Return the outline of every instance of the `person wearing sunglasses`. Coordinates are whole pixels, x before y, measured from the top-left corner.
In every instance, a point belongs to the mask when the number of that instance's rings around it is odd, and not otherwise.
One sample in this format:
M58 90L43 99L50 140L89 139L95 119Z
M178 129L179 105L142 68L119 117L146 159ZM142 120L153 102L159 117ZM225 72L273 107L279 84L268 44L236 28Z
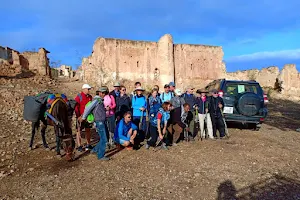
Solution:
M132 115L130 111L127 111L124 115L123 119L121 119L116 128L114 136L114 141L119 145L126 147L127 150L131 150L133 147L135 138L137 134L138 127L132 122Z
M211 92L211 96L207 99L205 107L206 107L206 113L209 113L211 118L212 125L213 131L213 135L216 139L217 137L217 130L219 131L221 140L225 135L225 125L223 120L222 111L224 107L224 103L222 98L220 96L219 98L218 91L215 89L214 88Z
M125 86L121 86L120 89L120 94L116 99L116 118L117 124L120 121L124 114L128 111L130 111L131 107L131 102L130 95L129 97L126 93L126 88Z

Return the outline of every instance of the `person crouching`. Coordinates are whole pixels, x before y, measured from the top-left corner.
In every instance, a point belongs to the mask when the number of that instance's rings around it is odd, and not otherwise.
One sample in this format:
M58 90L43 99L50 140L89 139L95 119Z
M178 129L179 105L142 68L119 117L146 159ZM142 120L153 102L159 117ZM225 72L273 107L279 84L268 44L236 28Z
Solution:
M168 102L164 102L158 112L154 117L150 119L150 138L147 142L146 147L146 149L149 149L151 145L152 146L156 146L157 138L162 142L162 146L161 147L166 150L168 149L166 145L167 133L167 129L168 121L170 118L170 110L172 105Z
M133 145L134 145L134 140L137 134L138 127L132 122L132 115L130 111L127 111L124 115L124 116L117 125L114 136L114 141L118 144L123 146L126 147L127 150L131 150Z

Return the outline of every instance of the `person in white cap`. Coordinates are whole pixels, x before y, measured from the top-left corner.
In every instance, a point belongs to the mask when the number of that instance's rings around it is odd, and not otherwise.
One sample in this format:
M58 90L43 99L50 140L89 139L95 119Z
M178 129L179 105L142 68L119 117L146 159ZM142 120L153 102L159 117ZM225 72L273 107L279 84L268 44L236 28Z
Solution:
M85 121L81 122L81 119L85 109L86 104L90 101L92 101L92 96L90 95L90 91L92 88L89 84L85 84L82 86L82 90L75 98L75 100L77 103L75 107L76 123L76 129L77 131L76 136L76 140L78 148L77 148L79 152L83 151L83 149L81 141L81 136L80 132L84 129L85 129L86 139L87 141L86 150L91 150L92 148L91 144L90 146L91 139L91 135L90 128L92 128L92 124L90 124Z
M183 106L183 105L185 102L184 98L182 97L182 93L180 89L175 89L174 94L175 92L175 96L171 98L171 101L170 101L174 109L179 107Z

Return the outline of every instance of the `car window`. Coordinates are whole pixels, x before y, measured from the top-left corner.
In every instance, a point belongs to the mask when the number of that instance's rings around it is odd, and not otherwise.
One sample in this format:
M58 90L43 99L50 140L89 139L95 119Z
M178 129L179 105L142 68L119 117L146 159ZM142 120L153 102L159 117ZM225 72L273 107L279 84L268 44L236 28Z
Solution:
M247 92L252 92L256 94L262 95L262 91L259 85L257 84L245 84L231 83L227 83L225 89L225 95L233 95L235 96L242 93Z

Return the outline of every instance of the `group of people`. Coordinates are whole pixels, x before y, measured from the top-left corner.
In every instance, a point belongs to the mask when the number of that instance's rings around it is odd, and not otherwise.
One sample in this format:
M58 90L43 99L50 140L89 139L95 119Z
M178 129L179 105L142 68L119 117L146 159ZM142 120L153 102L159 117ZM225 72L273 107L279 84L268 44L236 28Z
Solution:
M103 160L110 160L105 155L106 147L110 148L115 145L120 148L132 149L134 147L139 148L141 143L146 139L145 145L146 149L159 146L164 149L168 149L168 146L176 146L181 140L186 141L193 141L197 136L201 138L206 138L215 140L217 138L217 129L219 132L219 138L225 137L225 124L222 111L224 106L223 100L218 94L217 90L210 91L210 95L203 89L198 89L194 95L194 87L188 86L183 94L180 89L176 89L174 82L164 85L164 92L159 93L159 86L155 85L147 97L140 82L136 82L134 91L129 95L126 91L126 87L117 82L114 85L114 89L110 92L107 86L103 86L96 89L94 98L91 93L92 88L89 84L84 84L80 93L76 96L74 100L68 100L64 94L58 96L69 105L69 121L70 127L73 114L75 111L76 119L76 136L77 150L81 152L85 150L97 154L98 159ZM41 117L42 125L41 133L44 147L49 150L45 137L45 132L47 125L46 117ZM91 129L95 126L100 139L98 143L94 148L91 144ZM47 108L51 110L51 106L58 95L52 94L48 96ZM32 123L32 138L30 142L30 149L32 149L33 141L35 130L39 125L39 121ZM81 140L81 130L85 130L86 145L84 146ZM60 154L60 148L58 138L57 141L57 154Z
M203 90L197 90L194 95L194 87L188 86L183 94L180 89L176 89L174 82L164 85L164 92L159 93L159 88L156 84L149 95L145 96L143 87L140 82L135 82L135 89L131 94L127 94L125 86L115 83L113 91L109 92L108 87L104 86L97 89L94 98L90 93L92 87L87 84L83 84L81 93L76 96L75 101L77 102L75 108L77 133L76 138L78 151L84 151L81 139L81 130L85 129L85 135L87 142L85 149L97 154L99 160L110 160L105 155L106 147L116 145L121 148L131 149L134 147L139 147L140 143L146 139L145 149L159 146L164 149L168 149L168 146L175 146L182 140L193 141L198 136L215 140L217 138L217 129L221 138L225 137L225 126L222 112L224 105L223 99L218 94L217 90L210 91L212 95L206 95L210 92ZM96 125L96 130L100 137L99 143L93 148L91 144L91 128ZM88 116L92 113L94 117L94 123L88 122Z

